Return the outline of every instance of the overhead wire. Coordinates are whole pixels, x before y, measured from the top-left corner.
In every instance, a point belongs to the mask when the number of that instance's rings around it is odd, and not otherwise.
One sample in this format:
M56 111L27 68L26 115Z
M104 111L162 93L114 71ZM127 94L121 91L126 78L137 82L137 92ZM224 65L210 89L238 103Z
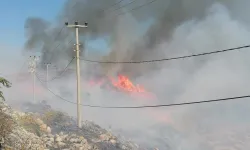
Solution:
M103 12L111 8L116 5L120 4L122 2L126 0L121 0L113 4L109 7L105 9L100 10L103 11ZM62 31L65 27L66 26L63 26L57 36L58 37L61 33ZM51 52L58 48L60 45L60 43L51 51ZM73 41L73 37L72 39L67 43L71 43ZM77 0L74 5L71 7L73 7L77 4ZM123 7L122 6L122 8L123 8ZM121 9L121 8L120 7L120 9ZM117 8L117 10L118 10L118 9ZM52 59L52 58L51 57L51 59ZM50 61L51 61L51 60L50 59Z
M150 1L149 1L145 3L144 3L141 5L135 7L125 12L120 13L115 16L119 16L127 13L132 12L139 9L143 7L151 4L157 1L158 0L154 0ZM118 7L118 8L114 10L109 12L109 13L113 12L112 13L126 7L138 1L139 0L134 0L126 4L121 6L122 7Z
M75 58L76 57L73 57L66 66L63 70L59 75L54 77L51 79L47 81L41 81L43 82L47 82L52 81L59 78L63 76L63 75L67 70L68 68Z
M43 87L55 96L59 98L64 101L68 102L69 103L75 104L75 103L65 99L59 95L58 95L51 90L47 87L45 86L43 81L36 75L38 74L35 74L36 77Z
M113 4L109 7L106 9L100 10L103 11L108 10L109 9L116 5L117 5L124 1L125 0L121 0ZM134 2L135 1L137 0L135 0L131 2L125 5L125 6L119 7L120 8L115 10L118 10L125 7L126 6L130 4ZM63 26L60 31L56 37L57 37L59 36L65 27L66 26ZM51 53L52 52L60 46L60 43L53 49L52 49ZM69 44L73 41L73 37L68 43ZM74 7L77 3L76 1L75 4L71 7ZM50 80L51 81L57 78L52 78L54 79ZM51 58L49 62L51 61L52 57ZM58 38L54 38L56 39ZM47 80L46 82L48 82Z
M151 4L157 1L158 0L154 0L150 1L146 3L143 4L131 9L128 11L118 14L117 16L123 15L127 13L132 12L139 9L143 7Z
M60 30L55 39L56 40L62 32L65 27L64 25Z
M119 63L132 63L137 64L148 63L155 62L166 61L182 59L188 58L201 56L214 54L219 53L227 52L231 51L235 51L236 50L250 48L250 45L247 45L243 46L232 48L221 50L209 52L202 53L189 55L182 56L169 58L158 59L150 60L134 61L102 61L92 60L81 58L79 59L87 62L100 63L114 63L112 64Z
M65 28L65 25L63 25L55 38L54 41L56 41ZM52 49L53 50L49 52L51 53L55 50L60 46L60 42L56 47ZM74 5L70 7L72 8L76 6L77 2L77 0ZM52 56L51 59L48 61L51 62ZM43 52L46 53L46 52L47 51ZM69 43L70 43L70 42L69 41Z
M128 11L118 14L117 16L125 14L139 9L156 1L158 0L153 0L151 1L150 1L134 8ZM125 7L137 1L138 0L134 0L122 6L117 8L117 9L114 10L116 11L111 11L112 13ZM115 3L112 5L107 9L106 10L107 10L113 7L114 6L119 4L125 0L121 0L119 1L116 3ZM73 41L73 38L72 38L69 43ZM103 10L100 10L104 12L105 10L104 8Z
M150 105L132 106L108 106L94 105L90 105L82 104L80 105L84 107L101 108L118 109L133 109L150 108L166 107L181 106L186 105L190 105L206 103L219 102L224 101L228 101L240 99L250 98L250 95L245 95L241 96L229 97L225 98L213 99L201 101L186 102L180 103L164 104L154 105ZM39 81L41 82L42 86L48 90L51 93L55 96L64 101L69 103L74 104L76 105L77 103L70 101L66 99L61 96L56 94L42 83L42 82L38 76L36 76Z
M144 4L134 8L129 11L125 12L126 13L131 12L142 7L152 3L158 0L154 0L149 2L148 2ZM106 9L100 10L103 11L107 10L109 9L116 5L120 4L122 2L126 0L121 0L113 4L109 7ZM134 0L114 10L116 11L121 9L137 1L135 0ZM58 33L54 40L58 40L57 39L65 28L65 26L63 26ZM60 45L60 43L56 46L50 51L50 53L57 49ZM75 5L76 7L77 2L77 0L74 5L73 4L72 9ZM73 39L71 39L69 43L72 42ZM120 15L125 14L123 13L119 14L117 15ZM48 61L50 62L52 58L51 56L51 59ZM47 51L43 52L43 53L47 53L45 52Z
M104 9L101 10L101 12L104 12L117 5L126 0L121 0L117 2L112 4L108 7Z
M130 2L126 4L121 6L122 7L118 7L117 9L113 9L115 10L111 12L113 12L119 10L128 6L138 1L139 0L132 0L134 1L130 1Z
M140 9L140 8L150 4L158 0L154 0L149 2L148 2L144 4L134 8L129 11L125 12L126 13L131 12L135 10ZM116 11L121 9L137 1L135 0L133 1L132 1L114 10ZM106 9L107 10L111 8L116 5L117 5L124 1L125 0L121 0L113 4L109 7ZM57 39L65 27L64 25L59 32L55 39ZM51 52L52 52L57 49L60 45L60 43L54 48L53 48ZM73 37L68 43L68 44L72 42L73 41ZM74 7L77 3L76 1L75 4L71 7ZM122 15L125 13L120 13L122 14L118 14L118 15ZM100 11L104 11L106 10L104 9ZM50 62L52 58L51 56L51 59L48 61ZM113 10L112 12L114 12Z
M230 97L225 98L215 99L200 101L189 102L179 103L166 104L154 105L131 106L108 106L92 105L88 105L82 104L82 106L86 107L105 108L110 108L129 109L149 108L164 107L169 107L176 106L189 105L206 103L217 102L234 100L248 98L250 98L250 95L246 95L242 96ZM250 47L250 45L245 45L247 46L244 46L233 48L221 50L210 52L208 52L197 54L182 56L170 58L157 59L153 60L133 61L115 62L117 61L102 61L90 60L81 58L81 60L88 62L103 63L145 63L152 62L167 61L181 59L194 57L208 55L225 52L237 50L241 49L248 48ZM56 94L51 90L45 86L44 86L48 91L54 95L62 100L73 104L77 104L77 103L70 101ZM157 1L158 0L153 0L149 2L134 8L129 11L125 12L126 13L136 10L142 7ZM55 77L50 80L51 81L63 75L66 70L73 60L74 60L75 56L65 68L63 72L58 76ZM65 27L61 27L63 28L61 29L56 37L57 38L61 33ZM43 83L37 75L36 73L36 76L43 86ZM56 48L55 49L59 47L60 43L56 46ZM133 1L129 3L133 3L135 1ZM121 15L125 13L122 13L118 15ZM118 8L123 8L122 6ZM120 2L122 1L124 0L120 0ZM73 39L70 41L71 42Z
M65 26L61 27L61 28L58 33L54 39L55 42L59 37L62 32L65 28ZM49 52L51 53L60 46L60 42L56 47L55 47ZM48 50L44 52L42 53L47 53ZM50 62L52 58L51 56L51 59L47 62Z

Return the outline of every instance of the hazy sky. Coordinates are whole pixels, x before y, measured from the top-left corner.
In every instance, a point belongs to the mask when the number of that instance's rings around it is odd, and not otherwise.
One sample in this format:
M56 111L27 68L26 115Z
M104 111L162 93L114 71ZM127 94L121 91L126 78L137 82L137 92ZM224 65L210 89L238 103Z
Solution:
M63 3L64 3L64 0L52 0L54 1L47 0L39 1L27 0L23 1L9 0L1 0L0 11L1 22L0 27L1 34L0 38L1 44L10 44L15 45L22 46L24 41L24 24L27 17L33 16L45 18L49 20L53 20L56 16L61 8Z
M33 16L45 18L50 21L50 20L54 20L58 12L61 8L65 0L52 0L54 1L48 0L39 1L29 0L22 1L10 0L1 0L0 11L1 24L0 25L0 53L1 51L0 60L0 65L1 73L9 74L17 69L13 69L13 67L19 68L22 63L21 53L25 39L24 24L27 17ZM4 72L1 71L4 70Z
M52 0L54 1L48 0L39 1L27 0L23 1L7 0L2 0L0 7L0 16L1 20L0 29L1 34L0 35L0 51L1 53L0 58L1 62L0 65L1 73L7 75L18 70L24 62L24 58L21 52L24 46L25 40L25 31L24 26L25 22L28 17L37 17L45 19L50 22L54 22L57 16L62 9L65 0ZM90 42L90 47L94 49L101 49L106 46L105 42L101 40L97 40L91 43ZM17 63L19 65L13 65ZM1 71L4 70L4 73ZM15 68L12 67L17 67Z

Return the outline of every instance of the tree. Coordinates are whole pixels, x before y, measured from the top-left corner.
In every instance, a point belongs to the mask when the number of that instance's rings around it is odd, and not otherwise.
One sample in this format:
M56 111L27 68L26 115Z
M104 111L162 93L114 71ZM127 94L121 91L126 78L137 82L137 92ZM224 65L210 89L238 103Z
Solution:
M0 84L4 85L3 86L8 88L11 87L11 83L7 80L4 78L0 77ZM5 99L3 95L3 93L4 92L0 91L0 99L1 97L4 101ZM1 85L0 87L1 89Z

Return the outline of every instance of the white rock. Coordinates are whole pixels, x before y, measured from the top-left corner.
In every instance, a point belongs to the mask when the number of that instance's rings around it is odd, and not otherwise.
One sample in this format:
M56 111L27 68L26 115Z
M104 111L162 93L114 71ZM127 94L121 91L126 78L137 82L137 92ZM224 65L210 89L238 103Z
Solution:
M79 139L75 138L71 138L69 141L72 143L76 143L80 141Z
M109 141L113 144L116 144L116 140L112 139Z
M37 120L36 118L36 123L39 125L43 125L44 124L42 120L38 118Z
M58 136L58 137L55 138L56 143L57 142L61 142L62 140L62 138Z
M52 137L53 138L54 137L51 133L46 136L48 137Z
M62 132L60 132L59 135L62 136L65 134Z
M46 141L54 142L54 138L50 137L45 139L47 140Z
M49 127L47 127L47 133L51 133L51 128Z
M58 147L64 147L66 144L62 142L59 142L57 143Z

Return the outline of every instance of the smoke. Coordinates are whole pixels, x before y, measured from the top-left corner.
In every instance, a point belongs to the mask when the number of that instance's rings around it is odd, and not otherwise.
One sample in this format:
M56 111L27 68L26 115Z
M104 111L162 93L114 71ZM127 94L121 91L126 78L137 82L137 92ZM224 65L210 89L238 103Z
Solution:
M99 38L107 39L110 50L108 54L99 60L124 61L135 61L165 58L212 51L245 45L249 44L250 36L248 11L249 1L245 0L232 1L212 0L201 1L197 0L180 0L158 1L137 11L121 16L116 15L116 11L110 14L115 8L103 13L97 11L111 5L116 0L103 2L94 0L74 1L68 0L55 23L50 23L40 18L29 18L26 23L27 31L27 41L25 45L27 50L44 52L40 62L52 61L55 65L66 64L62 60L70 60L74 55L72 47L73 43L67 43L75 35L69 30L64 30L57 39L56 36L65 21L77 20L81 23L88 22L89 28L80 32L83 39L93 40ZM159 62L151 64L97 64L103 74L113 75L117 73L122 73L128 75L135 82L142 84L149 91L157 95L158 99L154 101L149 101L142 98L134 99L125 94L106 90L96 87L92 88L88 86L86 77L88 73L97 74L89 63L82 63L82 98L84 104L111 106L122 106L160 104L195 101L235 96L246 95L250 86L248 78L250 74L248 57L249 53L246 49L239 51L169 62ZM83 107L83 113L84 119L92 120L106 128L111 125L114 132L122 134L143 145L165 149L178 150L183 149L192 150L224 148L238 149L249 149L248 139L250 119L245 115L249 113L248 100L237 100L237 101L168 108L142 109L99 109ZM60 95L64 92L58 88L63 86L69 94L63 96L72 101L76 99L75 76L68 77L59 79L50 83L50 89ZM52 106L75 115L75 105L70 105L66 102L58 101L51 95L43 93ZM150 27L145 32L141 31L144 25L151 21ZM134 4L135 7L147 1L141 1ZM132 6L123 10L125 12L133 8ZM61 44L58 49L53 49L57 44ZM22 97L26 94L20 93ZM81 48L86 50L86 46Z
M64 22L68 22L73 25L76 20L81 24L88 22L89 26L87 30L85 29L80 29L80 35L83 35L84 39L88 39L92 40L98 38L111 35L116 25L116 20L117 16L112 13L113 9L108 9L111 4L116 4L116 0L101 1L93 0L87 0L83 1L79 0L74 1L70 0L66 2L62 12L58 17L57 22L53 24L49 23L45 20L41 18L30 17L26 21L25 26L27 33L27 42L25 43L25 47L27 50L38 51L42 52L43 56L41 61L42 63L50 61L54 63L59 62L62 58L67 59L74 57L73 45L74 41L74 30L70 29L65 29L61 30L64 26ZM119 8L118 2L115 6ZM53 53L57 53L58 51L58 55L53 55ZM113 19L106 19L110 17ZM84 44L83 46L84 50Z
M198 21L202 19L207 16L206 10L212 6L215 2L219 2L223 5L230 10L230 15L235 19L239 20L243 22L249 22L249 19L246 17L242 17L244 12L245 4L248 4L249 2L245 0L241 0L240 2L233 1L207 0L209 1L189 0L172 0L168 1L164 1L158 2L153 6L142 10L139 14L135 13L134 17L140 21L153 18L154 21L145 34L136 42L131 44L129 48L123 50L130 53L129 55L122 55L126 52L121 52L121 54L116 54L117 58L111 55L106 60L115 60L134 61L138 61L156 59L161 59L164 55L169 57L174 54L178 54L179 50L177 49L169 49L165 48L165 50L159 49L157 48L159 44L172 39L173 33L177 27L191 20ZM124 65L120 67L121 72L134 72L128 75L141 75L142 72L146 72L150 70L159 68L158 63L153 65L144 66L134 65L135 66L128 65ZM123 51L116 48L116 44L120 42L114 41L114 48L110 50L115 52ZM116 36L118 37L123 36L123 33ZM113 68L113 65L110 65L110 68ZM117 56L122 56L122 59ZM166 7L162 8L162 5Z

